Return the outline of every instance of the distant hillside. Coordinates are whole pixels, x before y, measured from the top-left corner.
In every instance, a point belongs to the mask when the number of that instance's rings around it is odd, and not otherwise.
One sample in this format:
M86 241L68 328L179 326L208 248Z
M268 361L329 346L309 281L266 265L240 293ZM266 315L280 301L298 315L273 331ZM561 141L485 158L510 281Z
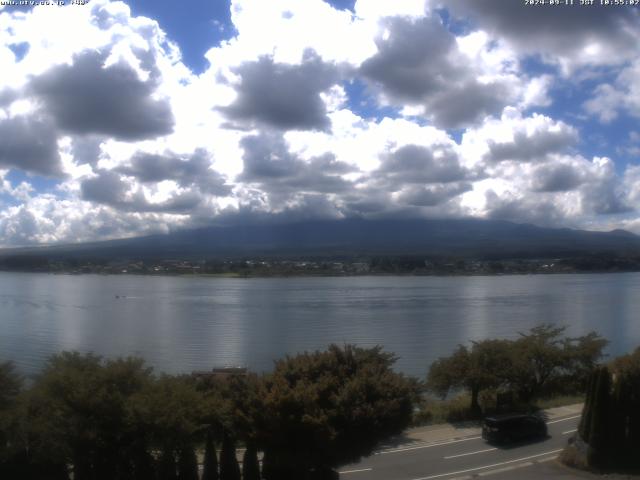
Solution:
M15 255L37 255L52 258L136 258L140 259L161 258L214 258L248 256L341 256L366 255L412 255L504 258L563 257L588 254L609 254L632 255L640 254L640 237L626 231L598 232L567 229L553 229L509 222L470 219L430 220L369 220L352 219L329 221L308 221L288 224L268 225L220 226L174 232L169 234L72 245L0 250L0 257Z

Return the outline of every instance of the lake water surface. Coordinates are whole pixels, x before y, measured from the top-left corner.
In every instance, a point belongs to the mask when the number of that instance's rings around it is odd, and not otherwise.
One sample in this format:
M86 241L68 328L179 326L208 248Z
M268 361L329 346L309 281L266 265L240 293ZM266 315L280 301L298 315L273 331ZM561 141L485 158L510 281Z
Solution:
M531 327L544 322L567 326L569 335L582 335L593 329L610 340L609 354L627 353L640 344L640 274L547 275L476 277L407 277L269 278L235 279L230 278L70 275L0 273L0 360L12 359L24 374L36 373L49 355L64 350L92 351L107 356L140 355L158 370L176 373L231 364L245 365L257 371L269 370L277 357L306 350L322 349L330 343L355 343L363 347L379 344L398 355L397 370L424 377L430 363L440 356L449 354L457 344L484 338L514 338Z

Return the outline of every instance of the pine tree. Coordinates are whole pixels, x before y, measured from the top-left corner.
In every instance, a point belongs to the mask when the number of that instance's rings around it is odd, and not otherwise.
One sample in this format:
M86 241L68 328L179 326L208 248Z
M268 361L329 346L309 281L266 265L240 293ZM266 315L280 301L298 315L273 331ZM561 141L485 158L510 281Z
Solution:
M275 467L273 460L273 454L266 449L263 454L262 465L262 477L266 480L277 480L277 470Z
M220 480L241 480L241 475L240 470L236 456L236 452L235 443L229 435L225 431L223 438L222 448L220 462Z
M192 445L185 445L180 451L178 466L178 480L199 480L197 459L195 451Z
M631 406L629 413L629 432L628 437L629 445L628 450L630 453L630 461L636 468L640 468L640 455L636 454L640 451L640 381L630 381L631 398L630 402Z
M611 459L614 464L619 464L626 456L627 435L626 422L627 424L628 410L627 385L623 378L617 378L613 385L613 391L610 402L610 430L609 428Z
M593 401L593 412L590 423L588 463L591 465L600 468L605 467L610 461L610 444L609 431L611 418L610 401L611 376L607 367L601 367L598 372L595 394Z
M258 459L257 454L258 453L257 449L253 443L249 442L246 449L243 457L243 461L242 476L243 480L260 480L260 472Z
M155 480L156 476L156 469L155 460L151 454L149 454L147 450L143 448L139 448L134 452L132 461L133 477L137 480Z
M204 466L202 480L219 480L218 463L215 444L213 438L213 434L209 430L206 437L205 443Z
M587 463L595 468L634 469L640 468L640 395L640 348L635 353L617 358L609 366L596 369L591 376L579 429L580 437L588 444Z
M595 390L597 382L598 371L594 370L590 375L589 378L586 397L581 418L578 429L579 435L587 444L589 441L591 418L593 414L593 399L595 396Z
M162 452L158 464L158 480L177 480L176 469L176 465L175 458L173 450L169 448L165 448Z

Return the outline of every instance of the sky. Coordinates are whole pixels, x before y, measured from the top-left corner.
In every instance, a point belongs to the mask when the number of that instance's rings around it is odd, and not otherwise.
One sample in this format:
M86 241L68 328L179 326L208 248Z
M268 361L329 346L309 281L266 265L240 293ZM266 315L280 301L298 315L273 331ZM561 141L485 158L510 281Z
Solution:
M601 230L624 229L640 234L640 7L580 4L579 0L552 5L500 0L211 0L47 1L25 6L1 0L0 13L0 246L67 243L129 237L209 225L298 221L302 219L381 218L463 218L498 219L546 226Z

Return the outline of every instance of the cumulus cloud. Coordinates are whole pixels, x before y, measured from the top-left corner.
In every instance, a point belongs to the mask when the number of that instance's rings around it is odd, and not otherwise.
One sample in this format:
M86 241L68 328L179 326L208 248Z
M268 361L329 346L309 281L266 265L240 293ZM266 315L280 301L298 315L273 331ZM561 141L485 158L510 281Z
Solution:
M604 223L606 216L623 214L632 211L632 197L628 171L623 180L618 176L611 158L595 157L591 161L581 156L567 156L553 155L544 163L535 165L519 163L513 164L511 168L474 186L474 190L483 193L484 201L481 211L482 216L489 218L554 226L579 226L596 215Z
M100 238L117 238L158 233L165 233L171 229L188 226L192 224L188 216L154 212L143 213L137 212L127 212L77 199L60 199L50 195L38 195L19 206L6 208L0 211L0 238L3 245L20 245L50 243L91 241Z
M622 184L627 202L628 205L632 205L637 207L640 203L640 166L635 165L627 167L624 173ZM640 221L636 221L637 226L640 225ZM635 230L640 231L636 226Z
M538 192L561 192L574 190L586 181L584 171L576 165L569 163L561 163L551 162L535 169L532 176L532 190Z
M3 108L9 105L19 98L20 94L17 90L10 88L6 87L0 90L0 108Z
M40 174L47 176L62 176L62 168L57 141L57 133L51 122L32 116L19 116L11 118L0 119L0 166L20 169L28 172Z
M497 37L506 39L521 52L530 53L540 53L550 60L562 62L567 67L589 64L612 64L621 62L638 53L637 37L640 31L640 16L638 10L633 8L604 6L597 5L585 6L580 5L551 7L525 6L520 2L506 2L502 0L446 0L446 1L433 2L447 8L461 19L470 19L480 28L488 31Z
M601 215L619 214L629 212L632 210L623 185L616 173L614 164L611 159L604 157L595 157L592 163L592 180L582 188L583 200L583 207L586 212Z
M361 64L360 73L379 89L388 102L404 105L422 106L426 116L433 120L435 125L447 128L457 128L466 126L493 113L499 112L506 104L516 99L517 94L510 76L500 75L478 79L484 73L471 67L472 62L460 52L455 36L445 29L437 17L425 17L414 19L403 17L392 17L384 20L383 32L377 39L378 52Z
M217 222L291 221L309 218L455 217L468 215L550 225L609 225L617 215L631 218L640 190L637 171L613 157L616 150L578 133L592 131L594 119L621 123L640 114L637 37L640 24L637 8L528 8L495 0L399 0L395 2L357 0L352 11L341 11L321 0L232 0L231 13L233 37L210 47L208 70L197 75L181 62L179 48L153 19L133 16L125 2L93 0L88 6L2 12L0 39L0 175L12 169L59 179L55 187L40 188L40 180L13 185L5 178L0 189L7 200L0 212L0 244L88 240L145 234ZM637 152L637 137L617 145L628 160ZM584 107L579 113L566 108L558 99ZM568 84L573 88L565 95L557 95Z
M144 82L139 78L137 72L129 65L122 61L106 66L107 55L94 51L86 51L75 56L72 64L54 66L41 75L34 77L30 84L30 90L37 99L43 103L43 109L51 115L59 129L70 134L81 135L103 135L129 141L153 138L172 133L173 117L168 101L154 98L154 93L157 85L152 76Z
M487 156L491 161L496 162L505 160L528 161L533 161L546 158L551 153L560 152L576 142L577 136L574 130L564 125L560 125L559 128L549 129L540 129L527 132L525 131L515 131L511 140L506 142L497 142L490 139L488 142L489 151Z
M462 140L462 150L468 161L475 162L485 162L490 165L505 161L526 162L543 162L552 154L557 154L565 152L578 142L578 134L575 128L561 121L555 120L545 115L535 114L524 117L520 111L512 107L506 107L499 119L492 118L488 119L479 127L467 129Z
M72 139L71 148L71 153L76 163L81 164L87 164L94 165L98 162L102 152L101 145L105 138L98 136L77 136Z
M472 190L472 184L467 182L458 182L442 185L418 186L414 185L404 189L398 194L396 198L399 203L413 206L426 207L431 207L439 205L452 199L468 191Z
M238 96L231 104L220 109L231 121L246 126L268 127L285 130L329 130L331 126L326 107L320 95L327 90L338 81L339 75L336 66L324 62L312 51L308 51L299 65L293 64L275 63L272 57L264 56L253 62L247 62L232 70L239 78L239 83L235 87Z
M510 192L504 193L500 195L490 189L486 194L486 218L513 221L519 223L532 223L544 226L556 226L561 225L566 218L566 212L563 211L563 204L555 201L554 197L538 197L514 194Z
M461 167L457 154L447 145L436 145L429 147L411 144L402 146L391 153L384 154L379 168L373 175L387 185L394 185L434 183L447 183L465 179L471 174Z
M331 153L305 160L291 153L287 144L281 134L270 134L264 132L258 135L244 137L240 142L244 152L243 156L244 170L237 180L248 183L260 185L261 189L273 197L277 197L295 192L320 193L335 193L344 192L353 187L353 183L344 179L342 175L354 171L354 167L346 163L337 161Z
M35 216L25 207L21 207L15 208L11 215L0 220L0 236L5 244L14 245L29 245L37 243L39 231L40 230Z
M225 196L231 192L231 187L225 183L225 179L221 174L210 168L212 161L211 157L205 149L197 149L193 154L184 156L171 152L167 152L163 154L155 154L144 152L137 152L130 160L129 164L117 168L116 171L126 175L134 177L142 183L157 183L166 180L173 180L182 188L196 185L203 192L214 195Z
M640 75L640 60L637 60L620 71L613 83L604 83L597 86L594 93L593 97L586 101L584 105L587 112L598 116L601 122L608 123L616 119L621 112L626 113L636 118L640 118L640 86L637 81Z
M186 191L173 195L166 200L158 202L149 201L143 191L132 183L125 180L118 173L107 170L98 171L97 176L85 179L81 182L81 191L82 199L88 201L109 206L119 210L131 212L161 212L179 214L188 214L198 206L202 200L201 196L192 191Z

